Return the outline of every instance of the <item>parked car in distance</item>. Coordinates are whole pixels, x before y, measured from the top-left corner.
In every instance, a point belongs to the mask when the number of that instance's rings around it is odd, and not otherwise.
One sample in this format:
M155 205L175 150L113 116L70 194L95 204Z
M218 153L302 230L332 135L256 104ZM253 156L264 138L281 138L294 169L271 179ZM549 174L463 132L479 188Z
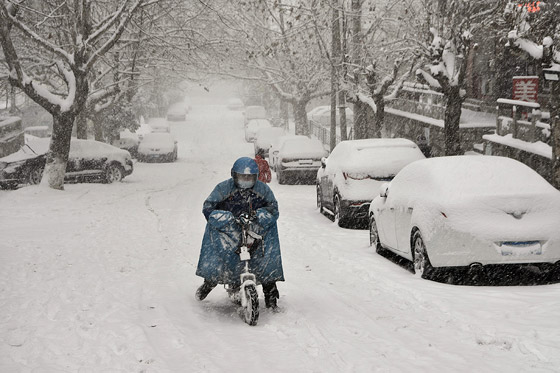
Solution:
M370 202L375 198L382 183L389 181L405 166L412 162L425 158L418 146L410 140L397 138L350 140L339 142L328 157L323 159L321 167L318 171L316 181L317 205L321 213L326 212L333 216L341 228L349 225L367 227Z
M267 119L267 115L266 110L263 106L248 106L245 108L244 115L244 125L247 126L248 122L253 119Z
M265 128L272 128L272 125L269 120L265 119L250 119L245 128L245 140L248 142L254 142L256 138L256 134L258 130Z
M560 193L532 169L518 161L506 157L473 155L430 158L414 162L403 168L391 182L382 186L379 194L372 202L370 208L370 243L380 252L386 249L413 262L415 271L424 278L432 278L440 269L449 267L477 268L483 271L486 265L491 267L508 264L529 264L558 273L560 266Z
M29 141L16 152L1 158L0 159L0 188L5 189L16 189L19 185L26 184L32 185L37 184L41 181L42 174L45 166L46 158L50 138L45 141Z
M311 139L306 137L304 138L294 138L285 140L279 150L276 171L277 177L279 184L291 183L292 184L313 184L315 180L318 170L321 166L321 159L329 154L318 139Z
M177 160L178 147L177 142L171 134L164 132L145 134L138 147L138 161L145 162L155 161L158 162L164 161L169 162L173 162Z
M244 105L241 99L237 98L230 98L227 102L226 107L230 110L242 110L244 107Z
M277 139L285 134L285 129L278 127L265 127L267 128L262 128L257 131L255 137L254 146L255 156L259 150L263 150L263 157L268 157L269 152L273 142Z
M320 106L313 109L307 114L309 120L314 122L318 124L323 127L330 127L330 112L331 108L329 104L325 106ZM354 122L354 114L352 109L346 106L346 113L347 127L352 127ZM336 115L336 119L337 123L340 123L340 112L337 107Z
M324 106L318 106L310 110L307 114L307 119L309 120L313 120L314 116L318 114L323 112L328 111L330 112L330 106L326 105L322 105Z
M170 121L184 121L186 120L187 110L183 103L176 103L169 108L167 112L167 120Z
M129 151L132 157L136 157L139 143L140 142L138 134L134 133L127 129L120 132L120 138L113 141L112 144L113 146Z
M50 126L32 126L24 128L24 131L25 135L29 135L37 137L42 138L50 137L52 132L49 127Z
M149 129L150 127L151 132L165 132L169 133L170 131L170 126L166 119L162 118L155 117L153 118L149 118L148 123Z
M69 157L66 168L65 181L70 182L81 182L100 181L106 183L111 183L119 181L133 172L133 162L129 152L118 148L111 145L93 140L84 140L72 138L70 146ZM0 187L5 188L15 188L22 184L36 184L40 182L45 165L50 139L38 139L29 142L17 152L7 157L0 159Z
M269 151L268 161L271 169L277 172L278 156L281 147L285 141L289 139L300 138L308 138L307 136L301 135L284 135L274 140Z

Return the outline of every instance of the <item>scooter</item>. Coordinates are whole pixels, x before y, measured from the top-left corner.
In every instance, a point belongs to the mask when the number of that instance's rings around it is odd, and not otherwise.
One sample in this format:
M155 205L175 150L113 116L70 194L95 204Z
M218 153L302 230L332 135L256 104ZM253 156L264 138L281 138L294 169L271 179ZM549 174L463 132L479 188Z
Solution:
M240 259L244 264L244 269L240 276L241 285L238 291L230 286L226 285L226 289L231 298L235 299L240 298L242 313L242 317L246 323L252 326L256 325L259 317L259 305L256 276L250 272L249 266L249 262L254 251L262 245L262 236L252 231L251 226L252 219L251 215L247 213L243 213L235 220L242 228L240 244L236 252L240 257Z

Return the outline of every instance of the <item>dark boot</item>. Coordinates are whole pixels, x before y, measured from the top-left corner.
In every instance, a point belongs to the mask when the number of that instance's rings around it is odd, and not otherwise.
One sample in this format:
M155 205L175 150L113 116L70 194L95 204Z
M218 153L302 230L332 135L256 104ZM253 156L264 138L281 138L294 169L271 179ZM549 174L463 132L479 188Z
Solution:
M217 284L209 281L205 279L203 284L197 289L196 294L196 298L201 301L205 299L207 296Z
M279 293L275 282L271 283L263 284L263 291L265 300L265 304L266 308L270 308L274 311L278 311L277 300L279 297Z

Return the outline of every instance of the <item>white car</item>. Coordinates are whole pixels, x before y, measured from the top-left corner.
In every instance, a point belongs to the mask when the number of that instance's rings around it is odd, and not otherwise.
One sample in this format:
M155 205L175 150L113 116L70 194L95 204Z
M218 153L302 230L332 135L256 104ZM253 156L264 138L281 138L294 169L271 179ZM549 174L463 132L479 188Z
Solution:
M244 108L244 105L241 99L237 98L233 98L229 99L226 105L226 107L230 110L240 110Z
M275 140L285 135L285 130L280 127L268 127L266 128L262 128L257 131L255 137L254 146L255 152L255 156L261 149L264 153L264 157L268 157L269 152L272 145Z
M253 119L267 119L267 115L266 110L263 106L248 106L245 108L244 115L244 125L247 126L248 122Z
M180 104L175 104L168 109L167 116L167 120L170 121L186 121L187 109L182 103Z
M138 160L146 162L153 161L163 161L172 162L177 160L177 155L178 149L177 142L171 134L164 132L159 133L152 133L144 135L144 136L138 147Z
M245 128L245 140L248 142L254 142L256 138L256 134L258 130L265 128L272 128L272 126L271 122L266 119L253 119L248 122L246 127Z
M279 150L276 169L276 173L279 184L283 184L290 182L293 184L313 184L318 170L321 166L321 159L329 154L318 139L313 139L306 137L302 138L294 138L285 140Z
M313 109L307 113L308 120L312 121L324 127L330 127L330 111L331 109L330 104L326 106L320 106ZM352 127L354 120L354 114L352 109L346 106L346 118L348 127ZM340 112L337 107L336 115L336 119L337 123L340 123Z
M432 278L440 268L450 267L483 268L488 265L523 264L533 264L556 271L560 270L560 192L529 167L513 159L503 157L474 155L469 156L437 157L414 162L403 168L391 182L382 186L379 195L372 202L370 208L370 242L378 252L387 249L413 262L415 271L424 278Z
M321 213L328 212L335 218L339 226L356 225L367 227L369 204L377 194L382 183L389 181L405 166L414 161L426 158L416 144L410 140L397 138L384 138L382 139L368 139L343 141L336 145L329 157L323 160L322 167L318 170L316 179L317 205Z
M155 118L149 118L148 123L148 125L152 133L157 132L165 132L169 133L170 131L170 126L168 122L165 118L157 117L153 117Z
M281 147L286 140L296 138L308 138L307 136L301 135L284 135L274 140L271 145L269 152L268 158L269 158L268 162L271 168L275 171L277 171L278 155Z

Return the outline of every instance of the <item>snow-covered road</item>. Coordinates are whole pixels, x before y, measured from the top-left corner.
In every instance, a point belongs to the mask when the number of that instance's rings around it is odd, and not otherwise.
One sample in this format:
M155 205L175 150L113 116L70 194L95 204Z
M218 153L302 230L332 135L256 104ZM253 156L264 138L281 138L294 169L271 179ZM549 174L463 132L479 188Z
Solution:
M186 122L172 122L172 130L179 142L179 161L171 164L136 163L134 173L119 184L69 184L64 192L32 187L0 192L0 372L317 372L560 372L560 284L536 286L458 286L422 280L388 259L378 255L369 247L367 231L341 229L315 209L315 187L271 184L280 208L279 228L286 282L279 284L281 313L275 314L263 309L257 327L244 325L222 287L216 288L204 302L195 301L194 292L203 280L194 275L205 222L200 208L215 184L228 177L232 162L239 156L252 156L253 146L244 142L241 113L227 110L223 105L195 105Z

